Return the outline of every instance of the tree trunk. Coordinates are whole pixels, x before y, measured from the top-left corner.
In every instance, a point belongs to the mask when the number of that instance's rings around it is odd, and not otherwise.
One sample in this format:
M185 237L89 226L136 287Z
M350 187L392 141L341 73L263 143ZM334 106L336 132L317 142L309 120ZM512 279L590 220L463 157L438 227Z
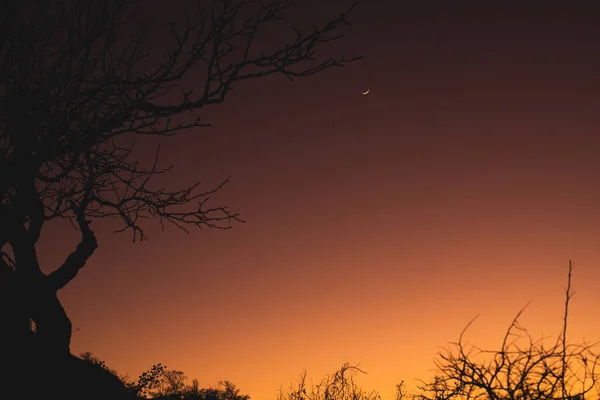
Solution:
M57 292L50 284L48 277L42 276L30 289L29 308L31 317L35 324L35 336L38 347L43 356L54 362L60 362L66 360L70 353L70 343L72 331L72 324L57 296Z
M32 399L51 393L62 395L70 383L72 374L69 369L71 322L56 295L56 290L52 289L46 276L41 276L34 279L19 279L17 286L18 290L20 307L13 303L14 308L26 311L28 337L22 340L23 345L16 349L12 356L16 367L11 380L7 382L9 387L8 391L14 391L15 398L24 396ZM29 329L29 317L35 324L35 333ZM22 325L24 321L20 320L18 324Z
M14 271L4 262L0 262L0 320L2 327L0 330L0 357L4 360L9 359L13 360L24 352L31 343L33 334L30 328L30 317L27 308L23 302L22 293L19 289Z

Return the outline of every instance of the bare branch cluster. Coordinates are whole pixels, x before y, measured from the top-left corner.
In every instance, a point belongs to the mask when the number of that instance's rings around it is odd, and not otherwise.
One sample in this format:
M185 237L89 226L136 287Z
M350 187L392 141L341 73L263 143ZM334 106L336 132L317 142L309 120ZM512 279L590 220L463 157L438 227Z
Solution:
M0 210L1 226L9 226L8 215L17 223L30 223L39 231L43 222L58 217L72 218L75 223L79 212L89 218L120 217L123 230L131 230L136 238L144 238L141 221L156 216L181 228L187 225L227 228L240 217L223 206L208 206L209 197L224 185L202 190L199 182L177 190L150 188L149 182L172 168L143 167L131 155L132 147L124 144L124 138L141 135L169 136L187 128L208 126L198 111L207 106L222 103L234 83L280 73L289 79L312 75L332 67L340 67L360 57L317 60L315 52L319 45L342 37L336 33L340 25L347 24L346 13L307 32L295 29L295 39L285 46L257 52L261 31L270 23L281 18L287 7L282 1L216 0L207 9L206 2L199 2L195 15L185 14L181 22L169 24L172 45L165 58L153 63L151 54L143 50L149 27L126 24L123 15L141 2L114 0L87 2L68 0L3 2L0 29L3 38L0 53ZM173 124L173 119L187 112L197 112L193 122ZM180 207L190 203L195 205L191 210Z
M277 400L373 400L380 399L379 393L376 391L369 392L364 390L355 383L355 376L359 373L363 374L367 373L360 369L358 365L351 365L346 363L337 371L333 374L325 377L321 382L315 385L308 385L306 371L302 374L296 387L291 387L289 392L285 393L280 389Z
M564 327L556 342L548 347L544 338L536 341L518 322L525 308L518 313L507 330L499 350L486 350L467 343L463 338L465 332L474 320L470 322L460 336L459 340L446 349L441 351L436 361L437 373L434 379L420 387L422 393L413 397L423 400L467 399L514 400L537 399L541 400L556 399L584 399L586 395L600 393L600 354L595 350L596 344L569 344L566 339L566 324L570 297L574 294L571 290L571 262L569 268L568 286L566 292Z

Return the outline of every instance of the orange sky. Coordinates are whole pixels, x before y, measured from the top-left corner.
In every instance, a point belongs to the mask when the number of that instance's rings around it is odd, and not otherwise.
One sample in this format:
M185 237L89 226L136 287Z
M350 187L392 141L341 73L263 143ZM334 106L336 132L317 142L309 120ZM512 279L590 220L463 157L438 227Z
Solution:
M148 227L149 242L132 244L128 235L110 235L110 222L94 222L101 246L86 267L59 295L75 326L72 352L90 351L121 372L136 376L159 361L208 387L226 378L257 400L274 399L281 384L285 389L305 369L316 382L346 362L358 363L369 373L358 381L367 389L379 389L384 400L392 398L396 383L404 379L410 387L430 376L438 347L456 339L462 328L478 313L482 314L467 336L479 345L497 346L514 315L528 302L532 302L522 320L534 336L555 335L560 331L568 262L575 261L570 327L572 340L600 340L597 305L600 301L600 134L600 69L598 15L588 10L507 8L503 9L445 6L400 6L401 1L365 0L356 10L347 39L322 51L367 56L356 64L292 83L280 77L238 85L225 103L207 112L212 128L194 130L165 142L165 163L178 163L168 182L184 184L203 178L208 188L231 175L231 183L213 199L238 211L247 222L227 231L202 230L189 235L171 228ZM47 272L60 263L77 242L77 233L67 227L56 227L41 238L40 258ZM319 6L311 0L300 15L326 17L343 8L342 2Z

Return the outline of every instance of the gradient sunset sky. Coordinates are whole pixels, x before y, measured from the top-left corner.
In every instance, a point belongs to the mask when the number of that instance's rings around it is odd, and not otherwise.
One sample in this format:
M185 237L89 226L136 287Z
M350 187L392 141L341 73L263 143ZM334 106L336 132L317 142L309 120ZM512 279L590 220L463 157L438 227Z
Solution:
M91 352L119 371L135 377L159 362L197 378L203 387L228 379L256 400L275 399L278 388L286 388L305 370L315 383L347 362L358 363L369 373L357 381L366 389L378 389L384 400L392 399L396 383L405 380L410 388L432 375L437 349L455 339L474 315L482 314L466 335L475 344L497 348L513 316L531 300L522 322L535 337L559 334L569 259L574 261L573 287L577 292L571 304L570 339L600 340L600 63L600 15L591 8L538 2L526 8L521 2L415 1L363 0L349 18L353 25L341 41L322 47L317 57L365 55L364 60L291 83L280 75L237 85L224 104L206 110L206 118L214 127L191 130L163 142L164 164L177 164L167 183L186 185L203 178L207 189L230 176L232 181L213 198L214 203L225 204L247 221L227 231L201 230L189 235L169 226L163 233L158 223L147 226L147 243L132 243L129 234L111 235L111 221L94 222L100 247L78 277L59 294L73 323L72 353ZM45 232L39 250L44 271L52 271L77 244L78 233L66 225ZM348 6L349 1L296 1L288 21L324 22ZM151 152L156 140L146 143Z

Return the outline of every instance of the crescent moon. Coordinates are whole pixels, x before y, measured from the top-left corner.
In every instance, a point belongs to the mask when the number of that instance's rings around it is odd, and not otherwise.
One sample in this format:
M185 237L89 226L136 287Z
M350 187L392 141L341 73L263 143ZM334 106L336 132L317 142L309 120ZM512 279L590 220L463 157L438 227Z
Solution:
M367 95L369 93L370 89L366 90L368 91L362 92L360 93L363 95Z

